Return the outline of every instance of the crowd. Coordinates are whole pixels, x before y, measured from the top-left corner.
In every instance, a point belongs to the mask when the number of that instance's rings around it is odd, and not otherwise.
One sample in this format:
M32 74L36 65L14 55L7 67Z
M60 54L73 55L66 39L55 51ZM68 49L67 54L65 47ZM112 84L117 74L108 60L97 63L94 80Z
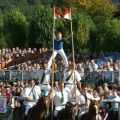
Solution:
M72 83L64 83L63 81L57 82L54 83L54 87L51 92L51 86L47 84L44 84L42 83L38 85L34 79L32 79L27 82L20 81L11 83L5 82L0 82L0 92L1 96L7 96L7 103L11 103L11 98L13 97L17 97L22 100L23 99L25 100L24 105L27 106L25 112L26 116L28 114L28 110L33 106L37 103L36 102L40 96L47 96L48 94L53 93L53 96L50 98L53 98L54 102L55 109L54 110L54 116L57 117L59 111L64 108L66 103L72 98L74 97L75 93L75 87L73 87ZM77 102L80 106L79 111L79 117L81 116L88 111L88 107L90 104L90 100L94 100L101 101L100 103L100 107L101 109L105 109L106 112L105 117L106 118L105 120L118 120L118 107L119 109L118 103L114 103L116 102L120 102L120 84L112 84L111 88L107 83L105 83L102 85L97 86L94 90L89 84L82 84L80 90L78 86L78 88L76 92L77 94ZM106 102L103 102L107 100L110 101L115 101L111 104L111 108ZM19 107L19 105L18 103L14 103L15 107ZM110 114L110 118L108 119L108 114ZM47 87L49 86L50 88ZM34 87L34 92L33 90Z
M25 49L21 49L18 47L10 49L7 48L3 49L0 49L0 69L11 70L17 70L22 69L20 70L25 69L26 69L26 63L29 67L30 65L28 64L32 62L32 64L33 65L35 63L39 63L39 59L45 56L45 54L46 56L48 51L47 48L42 48L38 50L36 48L32 49L30 48L26 49L25 47ZM31 62L27 62L30 61L31 61Z
M54 111L54 115L57 116L58 112L63 108L66 103L70 98L74 97L74 93L77 92L77 101L80 106L81 106L79 111L80 116L84 114L87 110L83 108L89 109L85 105L89 106L90 99L93 99L101 101L104 100L109 100L120 101L120 54L118 53L93 53L92 55L89 53L85 53L83 54L76 54L75 57L76 62L75 69L75 74L73 71L72 56L71 54L67 54L68 61L69 67L65 69L63 60L62 60L60 56L59 56L55 59L54 70L54 87L52 90L55 108ZM29 77L29 81L15 79L15 81L14 82L10 81L1 81L0 84L0 95L3 96L7 96L7 103L9 103L11 99L12 96L17 96L21 99L26 99L25 105L26 107L25 114L26 112L26 116L30 107L31 108L37 102L35 102L39 97L43 95L42 90L44 90L49 94L51 94L51 89L52 71L51 69L47 69L47 63L50 56L50 52L46 49L42 49L38 50L29 48L28 50L24 49L22 50L18 48L15 48L11 49L4 49L0 50L0 61L3 62L7 60L11 61L15 59L20 58L21 56L25 57L28 55L32 56L31 55L35 53L42 53L42 57L40 56L39 55L39 59L29 59L23 62L11 66L7 66L1 70L8 70L31 71L31 76ZM112 116L117 116L118 112L118 103L112 103L111 107L112 108L108 109L108 105L103 102L101 102L101 108L105 108L109 112L114 115ZM75 85L74 84L74 73L77 86L77 90ZM34 94L33 90L34 88L35 92ZM107 119L107 115L106 113L106 117ZM117 117L116 120L118 119Z

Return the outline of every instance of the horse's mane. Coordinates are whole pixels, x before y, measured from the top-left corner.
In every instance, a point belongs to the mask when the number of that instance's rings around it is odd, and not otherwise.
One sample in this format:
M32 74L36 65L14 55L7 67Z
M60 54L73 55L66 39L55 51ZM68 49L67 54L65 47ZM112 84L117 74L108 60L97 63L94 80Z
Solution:
M36 104L36 105L32 107L29 115L27 116L29 116L28 119L29 120L44 120L45 118L45 117L47 110L47 106L46 102L48 99L48 97L43 97L39 98L39 99Z
M99 101L93 100L92 99L89 107L89 111L82 116L81 120L86 120L84 119L89 120L96 120L96 118L95 118L98 113L97 112L97 108L94 106L97 106L99 110Z
M96 110L95 105L99 107L99 102L95 100L92 100L89 107L89 113L93 114L91 115L96 115Z
M36 104L35 106L40 108L41 109L47 109L46 100L47 99L49 98L46 97L43 97L39 98L39 99Z
M58 119L56 120L75 120L76 117L74 113L73 114L73 110L77 110L75 109L77 106L77 104L69 106L66 104L65 108L60 111L58 115Z

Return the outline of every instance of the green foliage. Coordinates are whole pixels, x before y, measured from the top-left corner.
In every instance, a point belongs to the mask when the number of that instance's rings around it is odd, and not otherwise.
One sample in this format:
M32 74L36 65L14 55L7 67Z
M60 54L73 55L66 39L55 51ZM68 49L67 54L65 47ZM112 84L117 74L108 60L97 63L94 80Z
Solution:
M41 0L25 0L29 3L27 4L34 5L41 3Z
M73 0L53 0L55 5L55 6L62 7L71 7L72 4L73 6Z
M120 51L120 20L116 19L112 20L106 20L105 25L104 24L103 28L106 34L105 35L105 42L104 40L105 48L104 47L105 51Z
M46 5L50 5L51 4L53 0L40 0L42 4Z
M77 8L81 9L82 8L83 9L92 16L94 17L95 16L107 16L105 17L111 16L116 9L116 7L107 0L75 0L73 1L77 4Z
M52 45L52 36L53 30L52 32L53 18L53 3L63 9L67 7L72 7L73 28L75 49L77 51L83 50L100 51L102 50L107 51L116 51L114 50L120 51L119 44L120 46L120 20L113 17L113 14L115 14L116 8L112 3L107 0L0 0L0 48L5 47L13 47L17 46L22 47L38 47L36 48L43 47L51 47ZM56 20L56 30L60 31L63 33L63 37L67 37L70 33L70 21L64 20L58 19L60 20ZM65 49L70 50L71 50L71 38L69 44L65 45ZM118 11L116 15L119 16L119 8ZM3 22L2 16L4 16L4 20ZM4 25L4 30L3 28Z
M0 33L2 33L4 24L3 17L0 17Z
M0 48L6 47L6 44L5 39L3 33L3 25L4 27L3 17L0 17Z
M7 46L4 35L1 33L0 34L0 49L3 48L7 47Z
M17 47L15 46L21 47L25 47L27 42L27 36L28 28L28 24L26 20L26 18L19 10L15 9L13 9L5 18L4 23L5 21L4 25L5 23L4 27L6 40L8 46L11 47Z
M96 27L93 21L90 16L89 16L86 14L82 12L80 12L75 20L74 18L73 21L73 30L75 30L75 37L74 35L75 43L75 48L78 48L79 51L80 48L83 49L86 47L87 47L87 46L89 42L90 35L90 31L95 31Z
M112 19L107 19L104 24L103 24L99 26L98 25L98 30L92 34L92 38L94 39L91 39L92 43L93 43L93 47L94 51L101 51L99 50L108 51L120 51L120 20L116 19L110 20Z
M52 41L52 11L50 7L49 7L42 6L38 7L34 9L30 24L29 31L28 41L28 45L33 48L34 47L48 47L49 45Z

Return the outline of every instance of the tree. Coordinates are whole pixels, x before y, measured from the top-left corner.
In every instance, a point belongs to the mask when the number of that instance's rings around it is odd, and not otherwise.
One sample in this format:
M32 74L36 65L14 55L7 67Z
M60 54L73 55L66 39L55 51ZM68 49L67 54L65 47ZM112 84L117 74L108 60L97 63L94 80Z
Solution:
M6 17L5 15L4 22L4 26L6 41L8 46L10 47L14 47L19 46L17 47L22 47L22 48L26 46L27 41L28 27L28 22L26 21L26 17L18 10L17 9L13 9Z
M1 15L0 20L0 48L6 47L6 44L5 39L3 33L3 25L4 27L3 17Z
M51 42L52 44L52 14L53 16L52 11L52 9L50 7L40 6L41 7L36 7L33 12L33 13L30 24L29 30L28 41L28 45L33 48L34 47L38 47L36 48L43 47L48 47Z
M96 15L101 16L107 16L107 17L112 15L113 13L114 11L115 13L116 7L110 2L108 1L110 0L73 0L73 3L77 5L77 8L83 9L89 13L93 16L98 16Z
M91 41L94 41L92 42L94 47L93 46L94 50L95 51L102 51L100 50L105 51L120 51L120 45L119 47L120 43L120 20L116 19L110 20L112 19L107 19L104 24L99 26L96 32L95 31L93 35L92 33L92 37Z
M91 31L95 31L96 30L96 26L93 21L91 17L84 12L80 12L76 18L74 16L73 19L73 29L75 34L74 36L75 44L75 48L78 48L75 50L80 51L78 50L88 48L88 45L90 42L89 43L90 39L90 33Z

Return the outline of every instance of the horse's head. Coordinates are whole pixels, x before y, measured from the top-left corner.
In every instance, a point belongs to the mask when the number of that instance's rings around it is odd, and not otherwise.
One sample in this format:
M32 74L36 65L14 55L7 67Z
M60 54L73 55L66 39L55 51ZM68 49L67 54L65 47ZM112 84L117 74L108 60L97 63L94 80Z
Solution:
M41 106L39 107L47 108L49 100L48 93L47 91L43 90L41 92L41 96L37 103L37 105Z
M92 112L90 113L95 115L98 114L100 106L99 101L95 100L91 100L91 102L89 108L89 112Z
M73 100L69 101L66 103L65 109L69 117L73 120L74 120L77 115L78 109L78 104Z

